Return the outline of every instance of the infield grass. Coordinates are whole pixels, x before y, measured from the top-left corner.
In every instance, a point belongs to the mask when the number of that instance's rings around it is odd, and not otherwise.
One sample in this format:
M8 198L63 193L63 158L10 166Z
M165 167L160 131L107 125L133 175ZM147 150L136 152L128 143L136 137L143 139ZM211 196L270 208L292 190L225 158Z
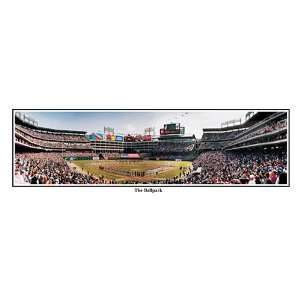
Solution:
M79 160L77 161L72 161L72 163L79 171L93 175L99 177L103 177L107 180L123 181L130 180L147 182L148 181L168 179L173 178L180 175L185 169L190 167L193 163L186 161L153 161L147 160L143 161L113 160ZM110 169L124 171L141 171L158 170L154 174L141 177L131 177L114 173L107 169Z

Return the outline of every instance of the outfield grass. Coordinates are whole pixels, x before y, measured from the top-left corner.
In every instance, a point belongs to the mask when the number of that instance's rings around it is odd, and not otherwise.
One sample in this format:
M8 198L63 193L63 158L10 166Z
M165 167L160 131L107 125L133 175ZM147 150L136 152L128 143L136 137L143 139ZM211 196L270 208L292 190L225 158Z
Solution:
M192 163L191 162L183 161L178 162L174 161L135 161L113 160L103 160L99 161L89 160L79 160L77 161L71 161L80 171L91 174L98 177L103 177L108 180L122 181L127 180L147 181L169 179L178 176L182 170L180 170L180 166L182 169L190 167ZM149 175L142 177L131 177L123 175L113 173L105 169L108 168L113 168L114 170L131 171L144 171L162 168L158 174ZM99 168L99 166L104 168L104 170Z

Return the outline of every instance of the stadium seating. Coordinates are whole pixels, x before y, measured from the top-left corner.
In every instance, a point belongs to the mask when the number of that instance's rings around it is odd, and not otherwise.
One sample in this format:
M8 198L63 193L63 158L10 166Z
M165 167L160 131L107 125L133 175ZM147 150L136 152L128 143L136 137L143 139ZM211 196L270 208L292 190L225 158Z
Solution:
M191 152L193 151L195 147L195 143L194 141L186 142L181 142L177 140L178 141L172 142L167 141L163 142L162 141L158 143L157 152L160 153L186 153Z
M201 140L196 140L195 136L180 138L165 138L146 141L141 137L131 140L129 134L126 141L89 141L86 137L84 132L80 132L37 127L24 124L15 124L15 182L19 184L116 184L117 182L100 177L96 177L75 168L66 160L75 159L102 159L117 160L134 154L141 159L170 160L187 160L193 162L193 168L184 172L180 175L172 178L143 182L149 184L287 184L287 150L288 128L287 114L283 112L274 112L247 126L242 124L233 128L219 128L203 129L203 134ZM120 183L141 183L141 181L127 180Z
M23 127L25 126L15 125L15 136L20 143L26 144L30 144L37 147L44 149L50 150L73 149L85 150L86 149L91 149L90 145L88 141L84 135L75 135L67 134L49 133L39 132L35 130L28 128Z

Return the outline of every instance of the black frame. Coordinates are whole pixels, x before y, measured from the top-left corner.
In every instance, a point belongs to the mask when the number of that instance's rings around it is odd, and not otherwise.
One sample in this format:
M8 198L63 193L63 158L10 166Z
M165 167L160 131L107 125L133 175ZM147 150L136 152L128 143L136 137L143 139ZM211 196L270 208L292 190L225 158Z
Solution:
M132 109L128 108L118 109L82 109L78 108L74 109L67 109L61 108L57 109L51 108L32 109L24 108L13 108L12 111L12 187L17 188L35 188L37 187L42 188L46 187L53 188L81 188L85 188L89 187L91 188L98 187L121 188L126 188L130 187L139 188L151 188L149 187L158 188L164 187L171 188L186 188L195 187L200 188L204 187L217 188L272 188L287 188L291 187L290 182L290 115L290 108L271 108L267 109L247 108L233 109L229 108L211 109L206 108L202 109L201 108L193 109L189 108L185 109L184 108L172 109L163 108L153 109L142 109L144 108L136 109L138 108ZM145 184L129 185L131 184L117 185L112 184L110 185L99 184L97 185L22 185L22 186L14 184L14 140L14 121L15 111L50 111L48 110L61 111L218 111L223 110L227 111L242 110L249 111L253 110L266 111L281 111L287 111L288 115L288 185L225 185L227 184L221 185L201 184L197 185L193 184L189 185L177 185L173 184L165 185L155 185Z

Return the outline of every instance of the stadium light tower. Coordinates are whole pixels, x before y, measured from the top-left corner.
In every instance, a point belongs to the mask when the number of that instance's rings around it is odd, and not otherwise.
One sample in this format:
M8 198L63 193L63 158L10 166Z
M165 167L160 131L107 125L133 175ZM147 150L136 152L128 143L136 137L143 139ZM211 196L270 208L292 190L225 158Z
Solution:
M149 128L145 128L144 133L146 135L154 135L155 133L155 127L147 127Z

